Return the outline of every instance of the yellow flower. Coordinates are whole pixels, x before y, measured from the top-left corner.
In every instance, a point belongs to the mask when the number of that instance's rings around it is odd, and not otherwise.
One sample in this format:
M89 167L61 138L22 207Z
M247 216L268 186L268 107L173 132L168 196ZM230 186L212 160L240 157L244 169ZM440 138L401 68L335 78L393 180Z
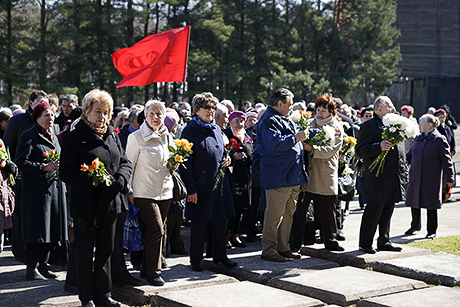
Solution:
M175 145L178 146L182 145L181 144L181 140L180 139L176 139L175 141Z
M191 149L193 145L192 143L187 143L189 144L184 145L185 150L187 151L191 151Z
M353 137L349 137L348 140L354 147L357 143L357 139Z
M183 157L180 155L176 155L175 158L175 162L179 162L179 163L183 162Z

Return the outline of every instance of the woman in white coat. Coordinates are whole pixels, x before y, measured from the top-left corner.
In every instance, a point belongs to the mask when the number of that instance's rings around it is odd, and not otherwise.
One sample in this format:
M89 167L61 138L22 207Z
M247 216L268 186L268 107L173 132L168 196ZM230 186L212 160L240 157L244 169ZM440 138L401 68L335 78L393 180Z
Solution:
M161 259L162 243L164 235L164 226L173 194L173 182L168 165L169 152L168 145L174 146L174 141L164 124L165 112L165 107L163 102L155 100L149 100L145 105L145 121L138 130L129 135L126 149L126 153L133 165L134 169L131 179L131 184L133 191L134 203L140 210L141 218L145 227L143 232L145 246L140 277L146 277L149 283L156 286L164 286L164 281L161 275Z

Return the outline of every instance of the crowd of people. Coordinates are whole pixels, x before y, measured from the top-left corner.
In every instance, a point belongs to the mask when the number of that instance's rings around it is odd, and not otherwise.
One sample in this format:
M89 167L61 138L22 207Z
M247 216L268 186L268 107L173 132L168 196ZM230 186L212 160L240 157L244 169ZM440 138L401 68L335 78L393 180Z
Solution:
M390 223L395 203L403 201L411 208L412 218L405 234L409 236L421 230L421 208L427 209L427 238L434 239L438 225L437 212L448 198L455 183L455 169L451 158L456 153L454 131L458 127L447 105L437 109L430 107L418 121L421 134L394 145L382 136L385 115L397 113L416 123L413 106L402 106L399 113L388 96L378 96L372 105L354 109L338 98L325 93L310 103L294 102L294 93L281 87L272 93L266 104L245 101L239 111L230 100L219 101L212 93L206 92L194 96L190 104L186 102L167 104L159 100L149 100L144 105L135 104L129 107L115 107L111 95L99 88L88 92L80 102L75 94L64 95L59 111L56 98L42 91L32 91L26 111L16 105L0 109L0 239L0 253L6 240L10 242L15 259L26 264L26 280L37 280L57 277L48 264L59 264L67 268L65 290L78 294L83 306L121 306L111 296L112 285L142 285L141 281L132 276L126 266L125 253L129 252L131 264L153 286L165 285L162 275L169 254L189 255L192 271L203 271L202 260L208 258L229 268L239 265L227 256L228 248L242 248L262 235L262 260L280 262L301 258L299 251L303 245L323 244L326 249L338 252L346 250L338 243L347 239L342 227L349 212L349 203L357 195L362 213L358 250L372 254L380 250L399 252L402 248L390 242ZM375 159L385 152L385 166L378 175L371 170ZM185 249L180 230L182 226L190 227L189 251ZM376 250L373 242L378 227Z

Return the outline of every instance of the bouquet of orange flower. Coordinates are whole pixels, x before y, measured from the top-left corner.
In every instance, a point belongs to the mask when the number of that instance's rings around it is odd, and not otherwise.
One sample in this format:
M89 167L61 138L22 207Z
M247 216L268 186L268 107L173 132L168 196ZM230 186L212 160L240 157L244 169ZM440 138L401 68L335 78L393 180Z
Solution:
M290 119L294 121L298 126L300 130L306 130L310 128L308 121L312 116L312 112L308 111L298 110L297 111L293 111L291 115L290 114Z
M58 162L60 158L60 153L55 150L57 149L50 149L50 151L49 152L45 152L42 154L44 158L44 161L49 163Z
M0 140L0 168L2 168L6 166L6 164L11 162L11 157L9 151L9 150L5 145L1 139ZM10 186L14 186L15 184L14 174L8 173L8 183Z
M89 174L93 179L93 186L97 187L100 183L104 184L109 187L112 183L113 179L112 177L105 168L104 163L97 158L95 158L90 165L82 164L81 167L81 171L84 172L89 172Z
M189 156L193 153L192 148L194 143L190 143L187 139L176 139L175 144L177 148L173 148L175 147L169 145L168 148L171 153L171 155L168 160L168 162L170 166L170 172L173 173L176 168L176 165L185 162Z
M345 155L353 149L353 148L357 143L357 139L353 137L345 137L344 139L343 137L343 142L342 146L339 151L340 155Z
M225 169L224 167L220 167L219 171L216 177L214 186L213 187L213 191L217 190L217 189L220 185L220 191L222 196L223 194L224 181L225 173ZM225 158L230 154L228 153L233 153L240 149L240 144L234 139L230 139L229 143L227 143L224 147L224 158Z

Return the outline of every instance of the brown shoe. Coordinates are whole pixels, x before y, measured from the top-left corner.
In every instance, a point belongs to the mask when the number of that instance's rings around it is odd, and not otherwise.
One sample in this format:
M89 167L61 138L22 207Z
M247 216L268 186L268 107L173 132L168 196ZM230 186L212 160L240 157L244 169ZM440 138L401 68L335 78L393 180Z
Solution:
M278 254L286 258L291 259L301 259L301 255L296 252L291 252L293 251L287 250L289 251L281 252Z
M275 254L273 255L268 256L264 255L261 255L261 259L268 261L277 262L285 262L289 260L279 254Z

